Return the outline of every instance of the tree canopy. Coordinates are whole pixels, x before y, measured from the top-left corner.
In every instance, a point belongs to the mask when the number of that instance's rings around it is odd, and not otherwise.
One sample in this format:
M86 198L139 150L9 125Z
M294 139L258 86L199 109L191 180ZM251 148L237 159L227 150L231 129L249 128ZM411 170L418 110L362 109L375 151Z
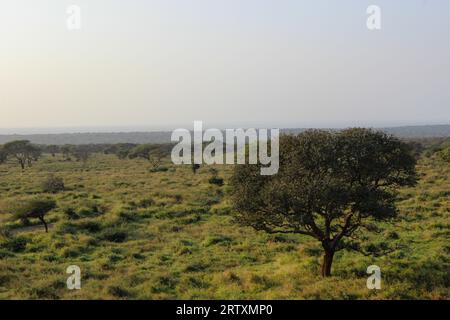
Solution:
M132 149L130 151L128 155L130 159L138 158L142 158L150 162L150 163L154 168L158 167L161 163L163 158L170 152L171 145L162 145L146 144L142 144L144 145L139 145Z
M56 202L52 199L45 199L33 198L27 199L23 199L20 201L15 201L8 204L2 210L11 214L12 214L12 220L27 220L31 218L36 218L40 220L44 225L46 233L48 230L48 226L45 220L45 215L52 210L56 208Z
M355 128L336 132L317 130L310 130L296 136L284 135L280 137L280 169L277 175L269 176L260 175L259 165L237 165L231 180L233 204L236 210L236 220L242 224L271 233L290 233L311 236L320 242L325 252L322 267L322 276L331 275L331 265L335 252L346 247L343 237L358 238L358 232L364 228L368 229L367 221L385 220L393 218L398 214L395 206L396 188L415 184L416 180L415 165L416 161L408 145L387 134L366 129Z
M27 140L19 140L6 143L3 147L3 151L7 157L12 157L17 160L23 170L25 167L25 165L31 166L33 161L37 161L41 154L41 150L37 146L32 144Z

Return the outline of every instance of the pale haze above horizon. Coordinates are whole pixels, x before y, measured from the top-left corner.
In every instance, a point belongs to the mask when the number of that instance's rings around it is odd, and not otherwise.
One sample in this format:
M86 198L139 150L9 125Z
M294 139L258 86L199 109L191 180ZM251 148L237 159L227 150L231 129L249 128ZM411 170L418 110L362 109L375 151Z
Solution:
M3 0L0 5L0 130L15 128L144 128L158 130L180 127L191 128L194 120L202 120L208 127L322 127L450 124L450 1L446 0L313 0L308 1L294 0L127 0ZM68 5L78 5L81 9L81 29L69 31L66 25ZM381 7L381 30L368 30L366 9L370 4Z

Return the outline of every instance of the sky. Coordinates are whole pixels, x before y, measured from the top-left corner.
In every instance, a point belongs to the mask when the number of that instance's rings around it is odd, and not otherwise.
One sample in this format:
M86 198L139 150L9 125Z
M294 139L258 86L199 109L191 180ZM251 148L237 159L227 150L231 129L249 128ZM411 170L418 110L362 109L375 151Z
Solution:
M41 130L93 130L103 128L160 130L181 127L191 129L195 120L202 120L205 127L318 127L385 126L450 123L450 1L442 0L216 0L0 0L0 132L22 132L33 128ZM368 5L378 5L381 10L381 30L369 30L366 25ZM81 10L81 30L69 30L66 23L69 16L66 11L69 5L77 5Z

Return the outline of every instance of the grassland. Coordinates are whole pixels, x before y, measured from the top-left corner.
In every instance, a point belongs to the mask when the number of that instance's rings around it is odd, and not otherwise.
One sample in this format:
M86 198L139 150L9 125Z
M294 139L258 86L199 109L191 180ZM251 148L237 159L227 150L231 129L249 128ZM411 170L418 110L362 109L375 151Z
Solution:
M166 171L152 172L145 160L120 160L112 155L97 154L84 165L79 162L65 161L58 154L55 158L47 155L23 173L17 163L0 164L0 200L19 200L28 195L51 196L58 202L58 208L49 214L50 230L46 234L42 226L26 228L18 221L9 221L9 215L0 215L0 224L10 231L0 234L0 299L276 299L448 299L450 295L450 244L449 240L450 188L450 166L436 158L422 158L419 163L420 182L415 188L400 190L399 206L401 221L384 225L385 231L369 237L374 246L394 245L399 249L381 257L364 256L354 252L340 251L335 258L332 277L324 279L319 276L322 251L314 239L292 235L268 235L233 223L227 183L232 167L218 166L219 176L225 179L225 186L210 184L210 167L204 166L194 175L190 167L164 163ZM373 264L380 266L382 274L382 290L366 289L366 267ZM42 193L42 183L51 173L63 178L67 190L54 194ZM79 265L82 273L82 290L66 289L66 268L70 265Z

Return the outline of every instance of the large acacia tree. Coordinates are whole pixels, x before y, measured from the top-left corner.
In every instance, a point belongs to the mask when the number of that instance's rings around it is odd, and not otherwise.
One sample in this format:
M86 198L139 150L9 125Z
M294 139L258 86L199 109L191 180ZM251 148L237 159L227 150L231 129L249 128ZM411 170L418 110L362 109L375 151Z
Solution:
M24 222L28 221L28 219L35 218L39 219L43 224L45 228L45 232L48 232L48 225L44 217L52 210L56 208L56 203L53 199L45 198L40 198L34 197L27 199L21 199L8 202L2 206L1 211L12 214L11 220L21 220Z
M278 174L271 176L262 176L258 165L237 165L231 180L233 202L237 213L236 220L242 224L271 233L289 233L311 236L319 241L324 251L322 270L322 276L330 276L332 263L335 252L346 247L345 236L357 240L361 230L370 230L368 222L391 219L397 215L395 204L397 187L412 185L416 183L415 160L408 145L389 135L367 129L354 128L336 132L317 130L310 130L296 136L286 135L280 137L280 168Z
M32 144L27 140L16 140L18 141L13 141L5 144L2 149L5 154L9 157L11 157L17 160L23 170L27 164L31 167L32 162L38 160L41 155L41 150L36 145Z

